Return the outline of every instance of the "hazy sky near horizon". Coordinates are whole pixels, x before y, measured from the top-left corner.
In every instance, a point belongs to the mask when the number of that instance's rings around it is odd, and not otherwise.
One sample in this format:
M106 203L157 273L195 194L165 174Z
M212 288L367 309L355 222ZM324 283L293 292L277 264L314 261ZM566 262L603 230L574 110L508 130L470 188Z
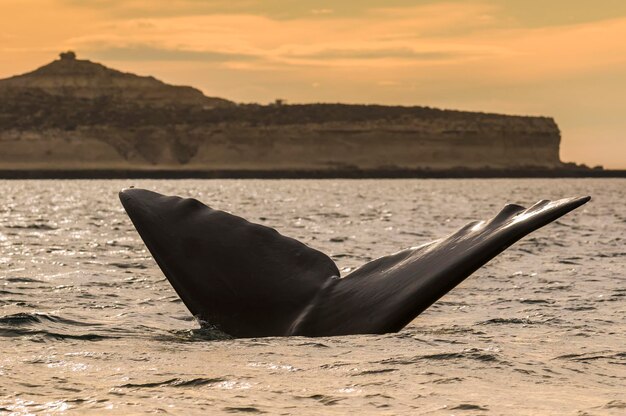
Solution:
M626 0L567 1L563 0L452 0L448 1L370 0L317 1L305 0L165 0L1 0L0 29L0 78L30 71L56 58L59 51L71 49L81 58L94 60L117 69L156 77L168 83L193 85L208 94L243 102L270 102L279 97L290 102L334 102L420 105L477 111L554 116L562 131L561 160L626 169Z

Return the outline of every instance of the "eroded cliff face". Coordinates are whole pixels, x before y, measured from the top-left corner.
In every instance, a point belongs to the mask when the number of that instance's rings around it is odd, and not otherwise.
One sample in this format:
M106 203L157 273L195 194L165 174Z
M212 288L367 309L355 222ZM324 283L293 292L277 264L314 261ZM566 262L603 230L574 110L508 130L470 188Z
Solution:
M477 169L556 168L562 166L559 157L560 132L553 118L526 117L442 110L420 107L366 106L331 104L291 105L235 105L225 100L210 105L185 88L162 85L174 90L152 88L154 80L122 74L113 76L101 65L84 61L76 69L78 75L67 77L59 85L53 65L27 82L17 76L0 82L0 169L77 169L285 170L382 169ZM125 97L97 93L101 88L94 85L114 84L110 91L127 90ZM70 66L80 61L70 59ZM167 90L166 99L159 94ZM105 75L95 75L103 70Z
M281 169L304 170L338 169L419 169L484 168L552 168L561 166L559 159L559 131L553 120L546 118L510 118L481 116L474 120L460 120L416 119L404 124L383 122L353 123L327 123L253 126L247 123L222 123L212 126L183 125L133 127L126 129L104 125L80 126L74 129L10 130L0 131L0 164L3 168L90 169L245 169L262 170Z

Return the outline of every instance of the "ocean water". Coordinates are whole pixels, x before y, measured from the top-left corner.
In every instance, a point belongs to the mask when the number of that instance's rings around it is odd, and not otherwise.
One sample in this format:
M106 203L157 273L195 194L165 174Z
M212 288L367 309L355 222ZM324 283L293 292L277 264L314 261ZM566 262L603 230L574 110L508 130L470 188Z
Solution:
M329 414L391 415L404 414L453 415L545 414L582 415L626 415L626 179L518 180L328 180L0 181L0 414L245 414L310 415ZM117 191L130 185L197 198L212 206L273 227L331 255L344 274L368 260L444 236L472 220L489 218L509 201L527 206L541 199L591 195L593 201L518 242L431 307L400 332L396 334L316 338L215 339L214 334L200 329L153 261L117 199Z

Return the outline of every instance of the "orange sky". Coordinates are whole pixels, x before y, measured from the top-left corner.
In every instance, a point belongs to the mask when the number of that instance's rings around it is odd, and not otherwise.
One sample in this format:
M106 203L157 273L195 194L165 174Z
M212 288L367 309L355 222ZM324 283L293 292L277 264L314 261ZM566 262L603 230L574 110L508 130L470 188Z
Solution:
M153 75L169 83L193 85L212 95L245 102L268 102L280 97L290 102L336 102L420 105L493 112L554 116L563 135L561 154L562 160L626 169L626 0L567 1L507 0L416 1L400 0L341 1L279 0L167 0L3 0L0 21L0 78L29 71L50 61L62 50L73 49L82 58L94 60L121 70Z

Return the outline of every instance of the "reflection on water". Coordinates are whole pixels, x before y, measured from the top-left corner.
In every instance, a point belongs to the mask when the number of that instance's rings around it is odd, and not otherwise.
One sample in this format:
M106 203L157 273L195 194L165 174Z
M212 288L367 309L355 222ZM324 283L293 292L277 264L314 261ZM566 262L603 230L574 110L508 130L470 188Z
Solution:
M305 414L343 414L357 410L362 414L623 414L626 410L625 383L626 346L625 282L626 180L534 180L333 180L277 181L234 180L122 181L3 181L0 189L0 413L44 413L115 414L140 413L203 414L232 413ZM592 202L519 242L452 291L398 334L318 338L225 339L211 330L199 328L151 258L117 200L117 190L130 185L191 197L277 229L331 255L344 274L368 260L441 237L470 221L490 217L509 201L528 206L540 199L592 194Z

